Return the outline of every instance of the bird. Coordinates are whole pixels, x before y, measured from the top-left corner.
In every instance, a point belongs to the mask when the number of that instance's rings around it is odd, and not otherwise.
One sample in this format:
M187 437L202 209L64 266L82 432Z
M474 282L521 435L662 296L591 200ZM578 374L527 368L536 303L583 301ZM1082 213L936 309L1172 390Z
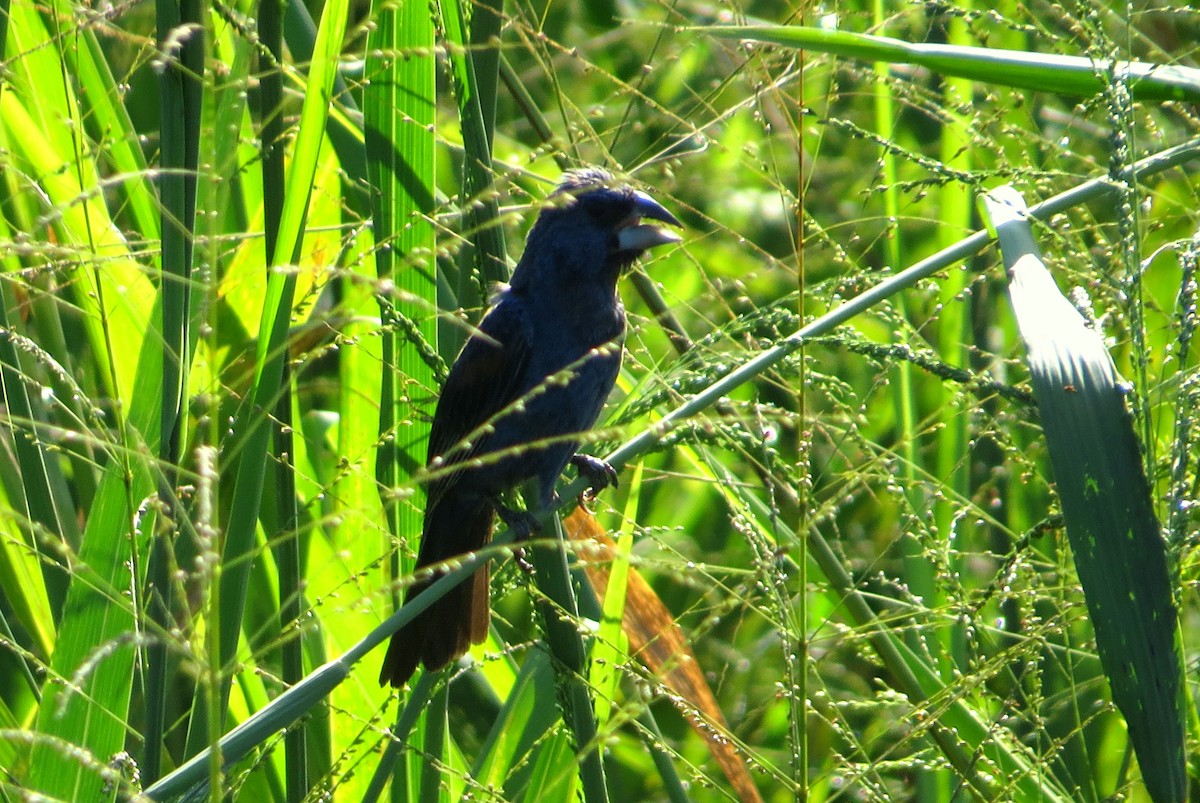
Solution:
M510 280L492 296L491 306L454 361L442 389L431 424L427 464L430 475L416 567L418 571L482 548L490 539L497 514L520 538L538 527L535 514L508 509L500 497L530 480L536 483L536 504L543 512L555 502L555 483L569 463L597 490L617 483L617 472L603 460L576 452L584 435L594 425L615 382L622 358L627 317L617 289L618 279L647 249L680 241L681 236L652 222L681 227L680 221L655 199L597 167L567 171L540 211ZM402 688L422 663L429 672L443 667L486 638L490 622L489 573L486 563L394 633L380 670L380 685ZM405 602L411 601L445 573L434 568L407 588Z

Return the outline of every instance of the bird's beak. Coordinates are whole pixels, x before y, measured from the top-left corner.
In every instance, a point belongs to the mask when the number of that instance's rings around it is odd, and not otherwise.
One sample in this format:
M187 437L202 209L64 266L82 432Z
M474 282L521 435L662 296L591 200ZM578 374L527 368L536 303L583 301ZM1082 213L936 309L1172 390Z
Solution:
M641 225L641 219L646 218L659 221L677 227L682 227L681 222L664 207L648 195L639 191L635 191L635 205L634 212L619 229L617 233L619 248L623 251L643 251L656 246L680 241L682 238L674 232L651 225Z

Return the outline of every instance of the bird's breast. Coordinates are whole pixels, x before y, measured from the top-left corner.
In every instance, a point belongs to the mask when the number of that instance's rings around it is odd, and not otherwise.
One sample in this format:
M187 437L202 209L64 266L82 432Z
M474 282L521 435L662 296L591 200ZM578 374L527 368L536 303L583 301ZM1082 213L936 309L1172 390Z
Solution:
M552 351L557 349L578 351L576 357L589 350L609 344L622 342L626 328L625 309L614 292L596 292L577 287L576 292L566 292L539 299L539 309L527 318L533 326L531 344L534 349Z

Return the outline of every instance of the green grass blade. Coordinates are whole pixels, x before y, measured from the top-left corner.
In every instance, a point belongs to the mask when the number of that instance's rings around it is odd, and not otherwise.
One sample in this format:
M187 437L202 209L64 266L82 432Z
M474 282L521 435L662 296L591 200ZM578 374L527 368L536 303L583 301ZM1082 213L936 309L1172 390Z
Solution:
M204 27L199 3L189 0L159 0L155 9L160 49L167 54L158 73L161 134L160 138L161 266L162 397L158 457L166 472L160 494L164 502L174 498L174 488L180 484L175 474L186 433L185 397L190 359L190 302L193 291L191 279L194 238L204 56ZM168 693L168 650L165 641L155 638L145 648L145 707L143 771L148 783L160 776ZM159 531L152 541L145 594L147 615L159 633L170 633L176 618L172 573L175 566L171 533ZM171 519L185 521L181 507Z
M348 12L347 4L340 1L325 4L306 85L303 105L288 180L288 194L282 210L279 237L271 257L271 264L279 266L291 264L296 260L309 200L309 194L318 165L318 156L325 138L325 124L328 119L333 88L338 69L341 44ZM273 350L270 343L259 347L258 361ZM276 321L273 311L265 310L263 323ZM259 331L270 331L269 325Z
M149 545L143 530L134 528L138 506L155 488L148 456L156 451L160 418L162 348L155 332L144 340L128 421L131 431L126 436L140 445L137 451L109 463L88 518L52 662L52 678L70 680L70 684L46 683L38 716L38 731L54 739L60 739L103 764L125 746L135 647L132 638L137 631L134 612L125 591L135 586L130 570ZM32 787L45 794L71 800L88 799L98 795L102 782L85 763L77 761L75 752L62 752L48 744L38 743L32 761Z
M139 136L121 99L123 92L114 78L94 29L82 27L72 32L72 40L77 46L61 50L67 72L78 80L84 121L92 139L104 145L100 156L120 179L117 189L126 202L133 229L147 242L155 242L159 238L160 209L145 158L138 140ZM54 13L65 19L73 16L76 7L68 0L54 0Z
M94 148L87 135L92 112L75 96L79 88L103 85L103 78L64 74L65 63L85 64L72 49L80 41L46 29L44 22L64 19L51 14L42 20L39 9L20 3L10 19L10 43L22 56L11 63L0 105L7 141L14 146L5 163L43 204L44 221L31 229L71 253L71 285L91 350L89 377L88 385L114 401L111 433L94 444L108 453L104 481L86 511L85 534L74 564L74 576L66 598L49 676L36 716L40 738L30 761L29 785L48 795L72 799L93 797L102 783L97 770L125 746L137 635L134 605L146 552L143 531L133 526L138 509L152 488L149 458L157 448L161 385L161 340L153 322L157 294L132 254L104 201L97 162L105 148ZM140 522L152 527L153 515Z
M535 602L540 614L547 644L555 661L556 683L566 722L573 735L584 799L590 803L596 803L609 800L597 734L597 727L588 684L588 652L578 625L579 612L563 538L562 525L558 516L552 516L549 523L552 527L550 544L530 550L541 594ZM532 500L535 494L527 493L525 498Z
M998 236L1009 275L1013 310L1028 351L1029 369L1074 559L1095 633L1097 648L1117 706L1125 718L1147 789L1154 801L1182 801L1188 798L1181 663L1176 643L1177 614L1167 556L1121 380L1099 332L1087 326L1082 316L1058 289L1040 256L1022 198L1009 187L985 195L984 202Z
M295 471L298 459L294 434L292 371L285 365L281 390L272 421L275 511L264 511L264 520L273 520L273 552L278 574L278 629L284 633L299 621L304 609L303 574ZM264 237L267 254L275 252L286 194L285 177L283 81L283 5L277 0L264 0L258 7L258 29L261 45L267 52L259 56L261 78L259 98L260 139L264 144L262 160ZM305 727L290 728L284 736L287 800L300 800L315 783L310 774ZM298 683L304 675L303 644L299 637L286 638L280 646L281 678L286 687Z
M420 506L404 501L397 492L424 464L431 408L437 382L431 356L436 354L438 339L438 289L434 222L436 93L434 20L427 5L408 3L379 9L369 40L366 74L370 77L363 99L367 165L376 245L374 253L382 339L381 368L377 383L380 388L375 475L390 534L408 549L390 553L384 576L393 584L412 567L405 555L414 553L423 526ZM416 786L424 794L436 784L448 737L444 717L444 698L441 708L433 707L425 720L424 753L434 758L425 762ZM394 783L400 783L406 768L403 763Z
M604 729L613 713L613 702L617 697L620 676L617 669L628 650L622 627L626 603L626 595L634 533L632 526L625 525L619 532L613 561L609 567L609 578L602 603L602 617L593 650L589 681L596 689L596 717L599 730ZM644 464L638 461L623 484L628 485L629 495L622 517L623 522L636 522L639 494L642 489Z
M390 534L409 546L405 553L392 553L384 576L394 584L412 565L403 555L414 551L422 528L422 516L418 506L404 502L396 492L424 463L430 416L417 413L420 404L428 405L437 387L432 363L421 355L436 354L438 293L433 220L434 202L434 129L436 109L433 20L427 6L405 4L380 11L370 42L367 72L370 78L364 101L367 168L372 192L376 278L385 291L377 294L382 330L382 356L377 384L380 388L375 475ZM426 721L425 748L436 750L437 761L446 742L441 719L435 716ZM419 782L420 786L438 775L429 763Z
M327 134L329 142L337 156L340 169L346 177L342 190L347 203L357 213L365 217L369 213L367 195L363 185L367 180L367 171L363 145L363 136L359 126L354 123L352 117L357 111L354 95L349 90L340 71L334 78L333 93L334 106L328 121ZM284 11L284 38L294 63L305 64L311 62L317 31L304 0L286 0Z
M479 123L489 144L489 153L494 143L497 93L501 50L498 46L504 21L503 0L484 0L472 4L470 23L471 52L481 115Z
M566 801L580 799L581 787L577 775L572 770L575 757L568 735L560 731L554 731L539 746L529 779L518 800L529 803L537 803L548 800ZM585 790L582 798L587 799Z
M553 706L545 705L544 693L555 681L548 653L534 650L522 664L515 683L504 700L503 706L479 752L478 758L470 774L479 783L505 789L511 795L528 771L513 770L527 766L528 757L537 745L558 722L558 710Z
M135 383L134 366L156 293L112 220L100 194L95 191L99 181L94 160L76 152L83 144L71 136L61 121L75 119L80 109L72 93L62 91L62 82L41 80L40 75L57 73L57 64L25 64L24 58L14 66L5 92L0 97L0 114L12 148L11 161L22 177L39 177L28 189L46 202L48 218L58 244L78 250L69 282L78 306L84 311L84 324L105 394L129 404ZM39 54L50 52L38 39L49 36L39 21L15 12L10 36L25 35L21 45L39 48ZM46 85L56 86L60 92L47 92Z
M393 491L424 464L429 415L414 415L414 404L431 399L436 384L433 368L425 355L435 353L437 341L437 286L434 227L434 143L435 103L434 27L428 8L415 3L384 9L377 18L368 49L367 74L370 78L364 99L368 173L372 189L376 276L385 288L394 285L398 293L380 292L377 296L383 333L383 355L376 471L392 534L413 546L421 530L421 513L416 507L399 502Z
M1193 102L1200 100L1200 70L1188 67L1125 61L1108 64L1095 62L1089 58L989 48L907 42L893 38L797 26L713 26L692 28L693 32L722 38L763 42L866 60L914 64L948 75L980 81L987 84L1087 97L1103 92L1106 72L1129 81L1131 94L1138 100L1175 100Z
M466 20L468 8L457 0L447 0L441 4L442 18L458 103L464 151L462 204L464 215L464 234L470 243L461 254L457 292L459 306L471 307L483 301L482 290L509 278L504 235L500 219L498 198L495 193L492 160L493 132L487 126L488 116L483 109L495 106L496 77L490 72L482 83L477 74L476 60L479 56L490 71L497 69L492 51L498 48L498 40L491 40L477 51L472 46ZM482 87L488 87L494 94L485 97L481 92ZM481 30L486 30L489 24L481 24Z
M253 547L262 497L267 450L270 434L265 412L274 409L283 384L288 329L291 323L296 275L285 267L296 262L329 110L329 106L348 9L344 0L336 0L325 5L309 76L287 184L288 190L281 212L278 238L269 260L274 267L270 275L261 316L250 402L241 406L233 429L245 434L241 446L231 508L232 512L222 560L219 666L232 667L240 635L250 566L248 557ZM226 711L231 675L222 678L219 711Z
M16 525L28 532L28 546L35 546L38 536L35 528L40 527L44 536L71 544L78 544L78 530L73 513L54 492L53 485L63 483L60 465L48 454L47 445L40 433L48 424L31 400L28 386L33 380L25 374L15 343L16 335L9 319L9 310L14 308L9 278L20 269L18 261L10 257L4 261L6 277L0 282L0 370L0 379L8 421L17 434L12 443L24 498L22 505L15 487L9 490L10 505L18 514ZM24 582L15 580L24 572L19 567L27 561L14 553L5 570L14 582L5 595L13 606L18 620L34 638L38 653L47 657L52 651L54 624L49 614L52 607L59 617L69 578L69 567L51 551L34 549L28 558L30 575ZM0 239L8 239L10 233L6 221L0 218ZM46 565L39 569L35 555L41 553ZM37 610L45 611L45 616L36 615Z

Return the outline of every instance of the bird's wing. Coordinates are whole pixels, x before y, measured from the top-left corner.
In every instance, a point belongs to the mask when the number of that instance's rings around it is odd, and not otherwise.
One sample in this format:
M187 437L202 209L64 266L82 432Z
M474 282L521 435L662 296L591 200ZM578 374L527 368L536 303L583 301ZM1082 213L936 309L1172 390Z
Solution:
M481 427L520 396L528 368L531 350L522 311L518 305L501 303L486 315L455 361L443 387L431 426L428 455L431 469L435 459L441 457L448 464L461 462L478 451ZM430 487L431 496L452 479L445 476Z

